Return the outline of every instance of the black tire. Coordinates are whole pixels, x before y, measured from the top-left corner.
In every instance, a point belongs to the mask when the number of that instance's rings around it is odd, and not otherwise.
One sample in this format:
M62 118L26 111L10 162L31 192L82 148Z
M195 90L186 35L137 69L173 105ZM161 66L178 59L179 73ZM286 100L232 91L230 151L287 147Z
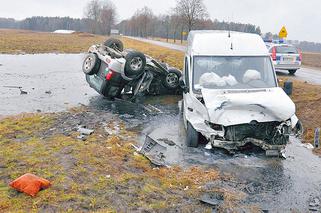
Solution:
M118 40L120 39L111 38L107 40L104 43L104 45L115 50L122 52L124 50L124 46L122 42L123 41Z
M146 64L146 57L143 53L135 51L130 51L125 57L126 61L125 68L125 72L126 76L130 77L134 77L140 74L144 71Z
M289 70L289 74L292 75L294 75L295 74L297 70Z
M186 139L186 143L187 147L194 147L194 148L198 147L199 141L199 134L193 127L189 122L187 122Z
M82 69L85 74L90 75L97 74L99 70L101 63L101 61L96 54L92 53L89 53L85 58L82 67Z
M169 68L168 71L169 72L165 77L163 80L163 84L167 89L174 90L179 88L180 87L179 82L179 80L182 75L182 73L178 70L174 68Z

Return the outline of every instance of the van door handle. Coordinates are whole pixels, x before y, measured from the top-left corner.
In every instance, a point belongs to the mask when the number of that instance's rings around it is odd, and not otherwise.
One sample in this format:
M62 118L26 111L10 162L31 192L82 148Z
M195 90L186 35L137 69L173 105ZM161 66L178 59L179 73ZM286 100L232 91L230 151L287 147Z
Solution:
M191 112L193 112L193 108L188 107L187 109Z

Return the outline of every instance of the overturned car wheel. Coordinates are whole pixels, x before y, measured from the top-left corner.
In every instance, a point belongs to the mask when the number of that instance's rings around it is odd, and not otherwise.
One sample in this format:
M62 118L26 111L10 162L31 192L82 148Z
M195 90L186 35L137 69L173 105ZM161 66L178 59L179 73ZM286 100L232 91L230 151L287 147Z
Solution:
M165 77L165 78L163 82L164 86L168 89L174 90L178 88L179 86L179 80L182 75L180 71L174 68L170 68L168 71L168 73Z
M143 72L146 65L146 58L144 54L140 52L132 51L125 56L126 61L125 68L125 72L127 76L136 76L142 73Z
M97 55L93 53L89 53L85 58L83 64L82 69L85 74L90 75L96 74L99 70L101 62Z
M122 42L123 41L118 40L120 39L111 38L107 40L104 43L104 45L115 50L122 52L124 50L124 46Z
M198 147L199 141L199 134L189 122L187 122L186 139L186 143L187 147L194 147L194 148Z

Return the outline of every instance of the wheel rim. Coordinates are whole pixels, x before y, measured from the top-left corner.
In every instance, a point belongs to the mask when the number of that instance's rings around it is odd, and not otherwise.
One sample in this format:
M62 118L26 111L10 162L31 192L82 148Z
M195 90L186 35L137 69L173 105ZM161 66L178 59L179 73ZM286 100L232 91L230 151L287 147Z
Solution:
M90 71L91 68L93 63L93 59L90 55L85 61L84 66L85 71Z
M174 73L169 73L166 77L166 81L169 86L173 88L177 86L178 84L178 76Z
M130 62L130 66L132 70L137 71L141 69L142 68L143 62L141 58L139 57L134 57Z

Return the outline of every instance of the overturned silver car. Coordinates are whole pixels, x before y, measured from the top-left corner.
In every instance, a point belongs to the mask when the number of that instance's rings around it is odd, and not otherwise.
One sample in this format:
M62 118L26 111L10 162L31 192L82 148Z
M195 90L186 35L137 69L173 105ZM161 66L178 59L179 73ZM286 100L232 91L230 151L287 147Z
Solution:
M187 130L186 142L188 146L193 147L198 146L200 133L215 147L223 148L232 152L250 143L260 147L265 150L268 155L279 155L288 142L293 129L299 128L299 121L295 114L295 105L289 97L278 84L274 68L269 54L261 37L257 35L237 32L217 31L191 31L188 40L188 46L185 58L185 68L180 82L184 91L182 108L185 126Z

